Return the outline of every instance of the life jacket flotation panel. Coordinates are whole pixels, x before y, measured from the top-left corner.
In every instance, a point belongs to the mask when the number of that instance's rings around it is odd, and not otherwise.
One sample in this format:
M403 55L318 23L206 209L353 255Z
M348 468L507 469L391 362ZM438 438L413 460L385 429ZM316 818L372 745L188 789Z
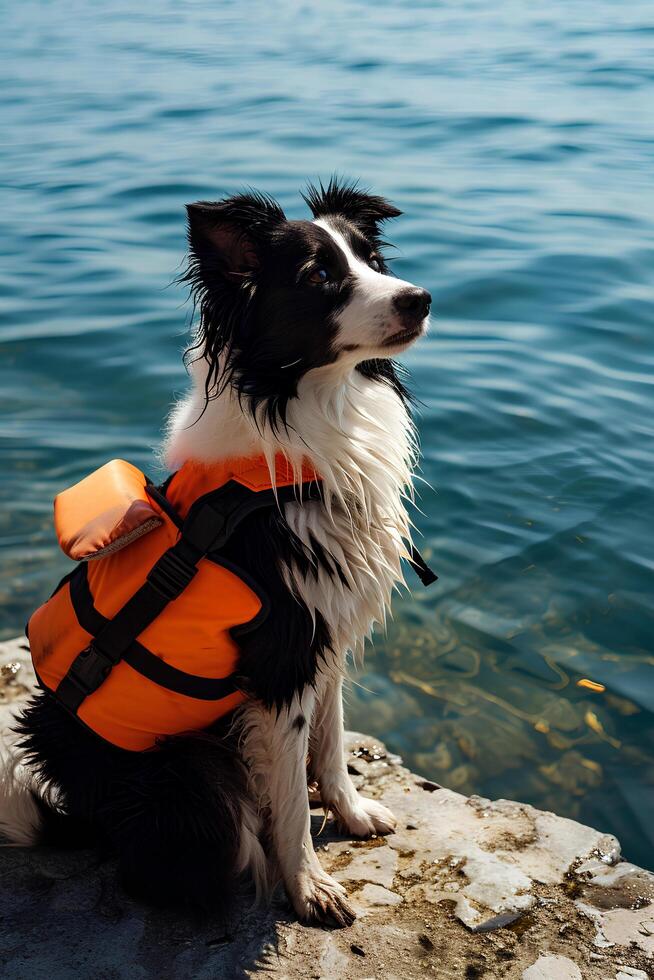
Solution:
M209 465L186 464L160 488L155 488L135 466L116 459L60 495L55 502L55 523L60 543L65 552L80 562L29 620L27 630L34 666L41 685L92 731L116 746L137 752L155 747L159 737L205 728L243 702L247 695L237 687L238 635L261 625L268 613L266 593L248 574L220 557L220 549L239 522L254 510L295 499L321 499L317 473L305 467L299 484L283 455L276 460L274 485L264 456Z

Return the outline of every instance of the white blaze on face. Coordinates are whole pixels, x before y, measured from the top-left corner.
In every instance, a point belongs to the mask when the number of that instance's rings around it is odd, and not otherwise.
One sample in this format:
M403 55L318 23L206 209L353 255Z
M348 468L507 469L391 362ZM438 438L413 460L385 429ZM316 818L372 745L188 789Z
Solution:
M339 348L355 348L374 349L377 353L393 335L405 327L394 305L395 296L409 289L416 289L412 283L377 272L355 255L345 237L325 219L318 219L314 222L332 237L346 257L350 272L354 279L354 286L351 298L337 316L338 332L336 344ZM382 352L387 356L398 351L394 345L391 350L388 346ZM427 325L427 318L424 319L423 332Z

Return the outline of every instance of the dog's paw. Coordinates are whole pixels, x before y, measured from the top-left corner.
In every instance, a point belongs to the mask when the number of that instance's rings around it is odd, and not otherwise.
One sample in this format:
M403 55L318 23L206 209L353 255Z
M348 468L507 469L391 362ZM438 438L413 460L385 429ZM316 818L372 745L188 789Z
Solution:
M346 812L337 812L337 821L342 828L352 836L364 838L374 835L384 835L392 833L396 829L397 820L391 811L376 800L366 798L358 795L356 805Z
M293 906L300 920L308 925L327 926L341 928L349 926L354 922L356 915L347 901L347 895L343 886L321 869L300 872L291 885L287 886Z

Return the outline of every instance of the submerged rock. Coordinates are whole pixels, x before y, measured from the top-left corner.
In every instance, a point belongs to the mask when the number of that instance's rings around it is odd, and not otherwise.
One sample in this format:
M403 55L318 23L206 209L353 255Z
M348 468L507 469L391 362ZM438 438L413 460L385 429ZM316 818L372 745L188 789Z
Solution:
M360 733L349 733L348 748L352 775L362 793L382 799L398 816L397 833L362 842L339 836L330 822L318 836L323 820L318 799L312 802L317 849L322 865L346 886L359 916L351 929L335 931L308 928L297 923L280 893L269 908L252 908L252 895L245 886L229 922L198 921L150 909L127 898L116 884L113 866L87 851L68 853L42 849L3 848L0 860L0 965L4 980L91 976L119 978L231 978L265 975L280 978L453 978L506 978L516 980L654 980L654 875L621 860L616 838L522 803L463 796L408 771L380 742ZM5 729L33 682L21 640L0 646L0 718ZM23 667L2 670L10 662Z

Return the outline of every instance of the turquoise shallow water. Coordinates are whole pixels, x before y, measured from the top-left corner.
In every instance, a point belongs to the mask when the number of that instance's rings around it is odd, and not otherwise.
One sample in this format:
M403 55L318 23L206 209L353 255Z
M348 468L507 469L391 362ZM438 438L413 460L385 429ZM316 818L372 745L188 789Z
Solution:
M489 2L280 4L155 1L139 12L127 2L51 4L29 0L5 9L0 89L3 134L0 287L0 635L13 636L67 565L53 541L50 518L53 493L116 454L156 471L152 453L172 394L186 386L180 360L188 315L180 289L170 286L184 252L183 204L251 184L276 194L291 217L303 215L297 192L304 180L339 172L360 177L406 211L390 235L398 246L394 270L433 291L436 318L432 335L406 358L423 405L420 421L426 485L422 491L424 545L441 577L435 589L398 599L387 638L379 638L350 696L350 722L378 734L427 775L462 791L523 799L616 832L630 858L654 867L654 789L653 410L652 273L654 266L654 12L650 4ZM598 693L577 685L585 677L606 687Z

